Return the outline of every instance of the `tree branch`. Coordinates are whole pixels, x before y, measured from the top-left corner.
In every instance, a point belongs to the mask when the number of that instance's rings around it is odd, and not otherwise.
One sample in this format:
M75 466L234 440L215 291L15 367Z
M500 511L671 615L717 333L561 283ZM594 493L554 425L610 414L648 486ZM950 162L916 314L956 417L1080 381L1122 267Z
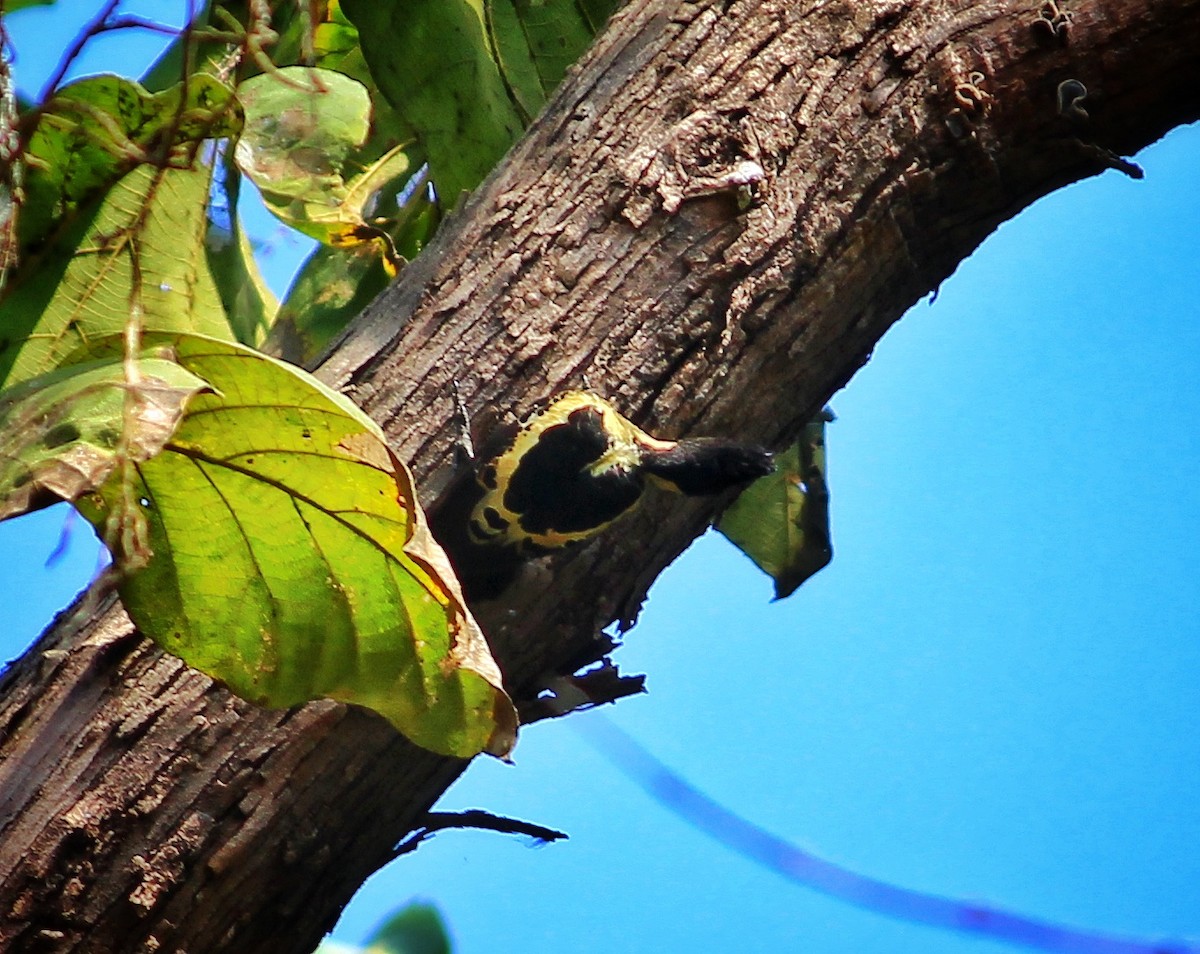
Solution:
M1200 0L1074 0L1069 28L1045 27L1028 0L735 0L727 3L636 0L619 14L511 155L331 353L319 372L368 409L415 471L424 501L437 511L455 482L453 378L483 435L490 426L584 376L639 423L665 437L704 432L783 446L866 359L881 335L914 301L939 285L997 224L1060 185L1104 171L1095 149L1128 155L1200 112ZM116 606L65 614L0 683L0 945L13 950L92 951L167 949L310 952L355 889L423 819L464 763L417 750L373 715L327 701L276 713L243 703L143 640ZM715 505L656 500L597 544L531 566L501 599L475 607L519 701L605 652L607 623L632 620L650 582L706 524ZM1088 120L1080 127L1059 114L1055 91L1068 78L1086 85Z
M450 829L465 829L470 828L508 834L518 834L534 839L541 844L569 838L566 833L534 823L496 815L484 810L475 809L458 812L431 812L417 828L394 849L393 858L413 852L426 840L438 832Z

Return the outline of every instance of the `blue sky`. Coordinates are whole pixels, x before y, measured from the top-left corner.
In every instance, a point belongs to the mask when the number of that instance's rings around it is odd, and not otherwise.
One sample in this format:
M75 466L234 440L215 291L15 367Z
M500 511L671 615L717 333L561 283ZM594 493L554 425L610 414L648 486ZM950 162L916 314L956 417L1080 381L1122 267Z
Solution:
M920 302L881 343L871 363L831 402L839 418L828 431L835 562L784 603L770 604L771 582L715 534L701 539L662 578L616 659L625 671L648 672L650 692L606 713L690 782L746 818L810 850L877 878L1098 930L1200 940L1200 510L1200 388L1195 384L1200 354L1200 127L1177 131L1138 157L1148 176L1140 183L1110 172L1050 196L996 232L944 285L935 303ZM479 759L438 807L481 807L566 830L571 840L539 849L492 833L446 832L370 880L348 909L334 936L358 941L385 911L416 895L439 903L463 952L800 950L832 954L988 954L1016 948L881 918L790 884L709 840L641 793L564 723L535 725L522 736L515 767ZM0 551L12 555L0 592L11 613L0 656L14 657L94 570L96 551L82 522L61 565L43 568L64 519L58 509L0 524ZM59 41L40 27L14 30L22 71ZM12 17L13 27L42 21L31 11Z

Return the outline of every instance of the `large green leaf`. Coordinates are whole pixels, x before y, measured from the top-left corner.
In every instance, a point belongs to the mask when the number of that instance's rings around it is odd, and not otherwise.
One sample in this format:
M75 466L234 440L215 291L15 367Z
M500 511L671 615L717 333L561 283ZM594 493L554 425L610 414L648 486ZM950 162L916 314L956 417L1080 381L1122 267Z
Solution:
M453 206L462 191L472 189L490 172L559 83L567 68L583 54L596 30L618 4L615 0L593 0L583 5L574 0L441 0L437 3L409 0L383 4L360 0L343 0L341 7L358 30L363 53L376 83L395 111L414 130L429 159L433 180L444 203Z
M27 262L13 278L0 305L4 318L0 348L0 384L7 387L50 370L97 338L123 330L129 322L135 301L140 304L145 327L167 330L182 330L227 337L229 330L206 255L207 208L211 170L199 162L193 168L172 170L140 165L117 182L88 213L77 216L74 226L55 240L37 262Z
M462 191L474 189L521 133L528 117L511 95L488 38L481 0L400 0L385 5L367 0L343 0L342 8L358 30L364 55L379 89L404 121L416 131L430 161L433 180L443 201L452 206Z
M144 518L152 559L122 580L121 597L136 623L161 645L246 698L268 706L289 706L321 695L367 706L383 714L415 743L438 752L467 758L483 750L503 756L515 741L516 716L479 628L465 606L447 559L426 528L407 470L391 453L377 427L356 406L299 370L234 344L185 335L151 339L171 346L180 364L214 389L193 398L177 431L158 456L137 467L136 486L125 486L116 474L102 491L103 504L80 506L97 526ZM129 499L142 502L138 514L120 513Z
M718 529L775 580L775 599L786 598L832 559L824 433L826 422L834 419L827 409L818 420L808 425L799 442L777 457L775 472L752 483L726 511L717 525Z
M117 464L119 447L135 461L145 461L159 452L176 427L187 401L206 386L204 382L153 348L138 361L138 381L130 382L120 357L74 364L28 381L0 395L0 520L61 500L73 501L101 486Z

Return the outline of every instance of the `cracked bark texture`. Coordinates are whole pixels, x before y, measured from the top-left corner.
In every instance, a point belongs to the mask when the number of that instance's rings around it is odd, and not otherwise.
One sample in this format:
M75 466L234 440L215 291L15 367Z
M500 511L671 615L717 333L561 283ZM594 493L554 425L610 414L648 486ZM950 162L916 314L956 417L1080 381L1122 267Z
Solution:
M457 380L480 434L556 390L586 381L654 433L736 436L780 448L863 363L882 334L914 301L938 286L993 228L1044 193L1105 169L1105 149L1128 155L1200 113L1200 0L1067 0L1068 23L1034 0L636 0L620 12L509 157L446 225L431 247L361 317L318 370L372 413L412 469L434 514L456 479L451 381ZM360 882L379 866L465 765L418 750L369 713L324 701L286 712L258 710L154 648L111 602L98 598L63 615L0 681L0 949L19 951L311 951ZM617 532L588 547L531 565L500 599L475 607L515 696L527 700L555 674L572 671L605 651L604 625L632 619L649 583L705 525L717 504L655 498ZM1068 78L1087 86L1087 121L1060 116L1056 90Z

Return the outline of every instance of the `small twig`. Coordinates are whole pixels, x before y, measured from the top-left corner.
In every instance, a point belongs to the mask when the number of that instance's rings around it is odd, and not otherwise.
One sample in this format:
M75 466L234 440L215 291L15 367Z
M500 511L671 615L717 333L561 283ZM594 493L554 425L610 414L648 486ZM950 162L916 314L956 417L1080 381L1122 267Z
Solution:
M450 829L464 829L471 828L530 837L543 844L568 838L566 833L530 822L496 815L481 809L474 809L461 812L430 812L422 825L396 846L392 853L393 859L416 850L421 843L439 831Z
M100 33L121 0L108 0L99 12L84 27L76 36L64 54L53 73L43 88L38 102L46 102L57 88L76 59L81 53L87 42Z
M578 675L556 678L547 687L548 695L542 695L532 701L518 703L521 723L525 725L551 718L557 718L579 711L586 711L602 705L615 703L620 699L644 693L646 676L642 675L627 676L620 673L618 667L607 658L602 660L597 668Z
M1145 177L1145 171L1138 164L1119 155L1111 150L1093 143L1080 140L1080 144L1100 163L1133 179L1140 180Z
M273 45L280 36L270 27L271 15L270 7L266 0L251 0L248 9L249 24L244 28L236 18L221 6L213 7L213 15L227 26L235 35L238 46L219 68L218 75L225 79L247 56L265 72L273 74L287 85L302 89L306 88L279 76L278 69L266 54L266 48Z
M101 33L127 29L142 29L174 37L180 36L183 31L175 27L135 15L126 14L111 19L103 24L95 31L97 35Z
M23 182L24 169L21 159L21 146L15 88L10 68L10 46L8 34L0 17L0 195L5 201L0 204L0 296L4 290L8 276L17 266L19 254L18 219L24 199Z

